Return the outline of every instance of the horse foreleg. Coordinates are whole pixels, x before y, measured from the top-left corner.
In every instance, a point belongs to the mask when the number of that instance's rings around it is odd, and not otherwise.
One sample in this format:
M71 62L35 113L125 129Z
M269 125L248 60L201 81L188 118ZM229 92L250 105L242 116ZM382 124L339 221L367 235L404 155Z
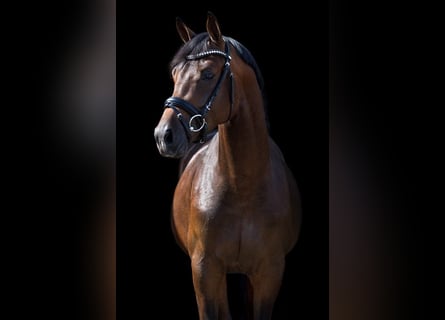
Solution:
M193 282L200 320L231 320L227 295L226 273L221 263L213 258L203 258L200 256L194 255L191 260L192 265L191 266L192 270Z
M271 320L273 308L280 289L285 263L284 258L271 261L264 261L255 271L255 273L248 275L253 288L253 308L254 320Z

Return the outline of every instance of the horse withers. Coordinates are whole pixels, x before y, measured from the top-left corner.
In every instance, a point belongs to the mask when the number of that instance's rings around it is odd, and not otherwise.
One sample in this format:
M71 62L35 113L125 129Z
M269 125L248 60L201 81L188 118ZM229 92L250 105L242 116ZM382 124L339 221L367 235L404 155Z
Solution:
M179 245L190 257L193 283L200 320L232 319L227 290L227 275L234 273L244 275L248 285L249 319L271 319L274 305L281 286L285 265L285 257L294 247L299 236L301 221L301 208L299 191L295 180L279 148L270 136L263 94L262 76L253 56L247 48L235 39L222 35L216 16L209 12L206 23L206 32L196 34L178 17L176 27L183 44L173 58L170 64L174 87L172 96L166 99L162 116L154 131L157 147L162 156L180 159L179 178L174 194L171 219L173 232Z

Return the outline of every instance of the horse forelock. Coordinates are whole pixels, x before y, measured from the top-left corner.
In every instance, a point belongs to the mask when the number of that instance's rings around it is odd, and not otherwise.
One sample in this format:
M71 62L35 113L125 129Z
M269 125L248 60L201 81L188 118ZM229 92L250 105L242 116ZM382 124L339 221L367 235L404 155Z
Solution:
M210 45L208 40L209 38L208 33L204 32L196 35L190 40L182 45L176 53L170 63L170 71L177 65L186 61L186 56L191 54L195 54L206 51L210 49L216 49Z

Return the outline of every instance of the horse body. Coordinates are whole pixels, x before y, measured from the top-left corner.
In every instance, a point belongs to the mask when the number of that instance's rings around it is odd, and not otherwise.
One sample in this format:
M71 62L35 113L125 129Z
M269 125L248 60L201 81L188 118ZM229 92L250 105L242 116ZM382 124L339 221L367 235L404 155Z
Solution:
M202 147L191 159L181 176L174 195L173 214L174 227L179 241L189 254L193 255L196 242L203 241L201 246L211 249L216 255L227 256L227 267L236 272L248 272L248 264L258 256L257 250L269 257L271 253L266 251L271 246L274 253L287 254L295 243L297 238L298 218L299 199L295 184L284 164L282 156L271 139L272 152L267 156L269 160L262 171L253 172L252 175L237 173L240 168L235 165L236 169L232 172L224 169L226 165L231 166L230 160L243 155L221 154L221 134L217 133L207 145ZM249 153L249 147L245 147L243 151ZM246 166L253 166L246 162ZM239 248L235 252L232 248ZM229 252L224 252L225 247Z
M299 192L295 181L279 148L269 135L261 92L255 72L243 60L236 49L230 44L232 51L230 69L235 80L230 86L222 75L222 84L206 123L210 129L217 129L216 133L198 147L184 147L193 137L193 132L187 139L173 111L167 107L155 131L160 153L169 156L182 157L179 180L175 190L172 209L172 228L178 243L191 259L193 281L200 319L231 319L227 295L226 278L227 273L242 273L248 277L251 290L253 319L270 319L275 301L279 291L285 266L285 256L294 246L298 238L301 220ZM200 104L203 99L191 94L201 91L204 70L222 69L220 57L212 57L175 68L172 73L175 83L174 96L183 97L173 108L187 107L187 103ZM214 16L209 14L207 24L209 39L221 48L224 39ZM195 34L179 20L177 27L182 39L187 43ZM197 72L195 84L190 85L182 79L194 79ZM232 102L227 98L234 91Z

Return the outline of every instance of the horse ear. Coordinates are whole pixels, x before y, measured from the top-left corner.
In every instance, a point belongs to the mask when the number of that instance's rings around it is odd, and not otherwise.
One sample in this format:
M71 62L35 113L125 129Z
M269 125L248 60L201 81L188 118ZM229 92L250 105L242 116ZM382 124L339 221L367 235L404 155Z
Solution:
M195 32L185 25L181 18L177 17L176 20L176 28L179 35L182 41L185 43L187 42L195 36Z
M207 17L206 28L209 35L211 41L215 43L219 43L222 39L222 35L219 24L215 16L212 12L208 11Z

